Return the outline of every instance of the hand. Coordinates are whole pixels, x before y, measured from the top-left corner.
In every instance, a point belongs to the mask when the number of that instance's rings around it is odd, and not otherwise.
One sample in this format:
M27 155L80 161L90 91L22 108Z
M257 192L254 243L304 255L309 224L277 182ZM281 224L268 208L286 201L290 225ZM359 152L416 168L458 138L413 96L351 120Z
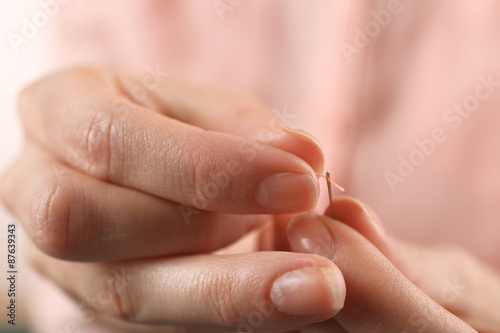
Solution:
M500 325L498 310L500 303L500 276L463 251L449 246L419 246L395 239L384 229L377 216L366 205L347 197L337 197L333 202L335 221L326 216L318 217L308 214L296 217L288 227L287 233L291 248L298 252L320 254L333 260L340 268L346 281L347 291L345 306L333 320L307 328L304 332L331 332L335 327L338 332L468 332L473 331L454 316L459 317L480 332L497 332Z
M315 206L317 198L317 180L315 172L321 172L324 157L318 144L302 131L283 126L269 110L245 96L179 84L152 77L140 80L108 70L78 68L56 73L25 89L20 98L19 109L27 140L21 156L6 173L1 182L1 198L17 216L36 246L29 251L31 261L39 271L84 304L86 311L141 324L202 325L209 327L236 327L251 323L255 314L262 314L258 327L286 327L326 320L336 314L343 304L345 285L340 271L329 259L314 255L273 252L261 252L226 255L210 254L273 219L269 216L243 214L279 214L304 211ZM283 299L289 288L302 290L290 299Z

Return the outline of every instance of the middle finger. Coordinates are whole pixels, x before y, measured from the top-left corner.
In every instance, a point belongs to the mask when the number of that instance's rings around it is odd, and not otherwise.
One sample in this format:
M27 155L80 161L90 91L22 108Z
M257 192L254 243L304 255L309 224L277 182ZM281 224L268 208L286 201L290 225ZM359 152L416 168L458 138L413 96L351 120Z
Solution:
M45 252L60 258L75 260L100 261L130 259L145 257L214 251L233 242L253 228L267 220L267 216L221 214L196 210L144 193L121 187L93 178L67 167L52 159L49 155L29 141L20 159L11 168L2 187L2 196L7 205L17 214L31 238Z

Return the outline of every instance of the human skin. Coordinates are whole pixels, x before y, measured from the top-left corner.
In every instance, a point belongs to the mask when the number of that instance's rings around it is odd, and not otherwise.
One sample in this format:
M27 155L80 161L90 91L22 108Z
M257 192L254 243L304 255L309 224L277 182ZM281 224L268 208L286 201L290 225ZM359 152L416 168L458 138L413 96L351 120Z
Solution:
M319 254L331 259L336 263L343 273L348 291L344 309L331 321L314 326L309 332L329 332L331 328L340 324L347 332L373 332L384 331L384 320L388 320L393 326L402 325L395 332L460 332L466 329L459 325L455 328L448 326L452 321L439 328L424 313L433 313L432 306L420 308L420 311L408 312L406 303L399 308L393 308L380 300L380 291L375 287L377 282L383 284L378 288L385 291L390 290L397 279L394 275L389 278L392 282L389 287L384 280L384 260L388 260L414 285L406 290L411 290L415 286L443 307L468 323L480 332L497 332L500 322L496 309L500 295L500 279L497 272L477 260L464 250L450 245L423 246L396 239L387 231L375 213L367 206L359 201L349 197L338 196L332 203L336 220L332 220L328 217L303 214L296 217L290 223L284 224L290 249L298 252ZM365 308L363 319L353 317L350 307L356 308L360 312ZM447 316L438 316L440 323L446 322ZM371 321L366 319L370 314L379 319ZM378 274L376 279L370 279L370 272ZM380 262L375 260L380 254L384 255ZM389 313L393 315L385 317L379 313ZM365 286L364 280L369 280L373 282ZM413 297L418 297L418 293L412 292ZM356 242L350 243L351 239L358 239ZM387 299L390 305L394 300ZM325 215L330 214L327 208ZM365 238L359 239L361 234ZM391 289L397 292L398 288ZM353 233L353 229L359 234Z
M305 331L326 328L344 332L379 332L419 331L423 322L429 332L453 331L462 332L474 331L446 308L486 332L496 323L477 299L494 299L497 277L472 259L449 261L457 256L456 252L400 244L373 226L380 225L362 204L346 198L335 201L336 220L310 215L294 217L291 213L310 210L315 204L317 196L315 172L322 172L323 156L320 147L310 135L298 129L279 126L269 110L246 96L165 81L143 101L127 101L128 108L115 110L116 101L126 101L138 80L106 69L78 68L56 73L28 87L21 96L19 107L27 138L25 148L20 157L4 175L0 192L5 203L18 217L36 246L29 249L30 260L38 270L78 300L89 303L121 271L127 282L122 289L111 288L113 301L98 309L105 322L116 318L131 323L170 325L169 330L200 330L227 331L229 327L236 328L265 304L269 311L255 330L300 328ZM471 288L451 306L436 303L435 280L448 271L465 273L474 267L473 276L489 282L482 288ZM270 236L274 240L259 250L280 250L279 241L298 253L271 251L211 255L256 228L262 228L263 237L272 225L289 228ZM193 189L202 188L233 157L237 168L219 194L203 204L193 198ZM266 174L292 172L301 174L299 182L288 178L284 187L272 186L263 198L256 199L260 190L256 185ZM334 245L324 241L312 249L304 247L315 223L303 223L312 219L323 224L335 240ZM236 154L242 145L255 148L251 161ZM179 208L197 204L197 210L186 220ZM286 283L274 284L289 272L298 272ZM430 274L424 278L413 272L418 269ZM262 141L256 145L249 139L255 137ZM68 154L68 147L80 154ZM316 326L306 326L316 322L325 322Z

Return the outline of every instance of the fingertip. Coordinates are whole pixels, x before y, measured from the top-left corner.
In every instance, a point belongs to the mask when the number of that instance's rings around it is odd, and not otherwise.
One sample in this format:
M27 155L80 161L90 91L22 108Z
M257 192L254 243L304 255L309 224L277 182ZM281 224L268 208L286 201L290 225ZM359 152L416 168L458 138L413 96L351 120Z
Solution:
M324 170L325 158L323 150L319 141L315 138L309 133L302 129L295 127L284 127L284 132L288 134L296 140L294 140L295 146L295 150L298 156L302 158L312 167L314 171L321 174Z
M346 292L345 282L341 272L336 266L324 267L309 266L293 270L285 273L278 277L273 283L270 293L270 298L274 305L279 311L288 315L297 316L322 315L333 316L341 310L344 304Z

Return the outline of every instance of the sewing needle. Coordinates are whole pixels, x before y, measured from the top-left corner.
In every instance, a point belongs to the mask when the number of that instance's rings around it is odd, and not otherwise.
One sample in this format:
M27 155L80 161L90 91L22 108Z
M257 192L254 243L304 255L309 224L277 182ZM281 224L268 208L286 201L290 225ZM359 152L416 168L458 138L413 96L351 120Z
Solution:
M334 216L332 202L332 186L330 176L330 174L328 170L326 173L326 178L327 182L329 199L330 207L330 212L331 218L334 218Z

